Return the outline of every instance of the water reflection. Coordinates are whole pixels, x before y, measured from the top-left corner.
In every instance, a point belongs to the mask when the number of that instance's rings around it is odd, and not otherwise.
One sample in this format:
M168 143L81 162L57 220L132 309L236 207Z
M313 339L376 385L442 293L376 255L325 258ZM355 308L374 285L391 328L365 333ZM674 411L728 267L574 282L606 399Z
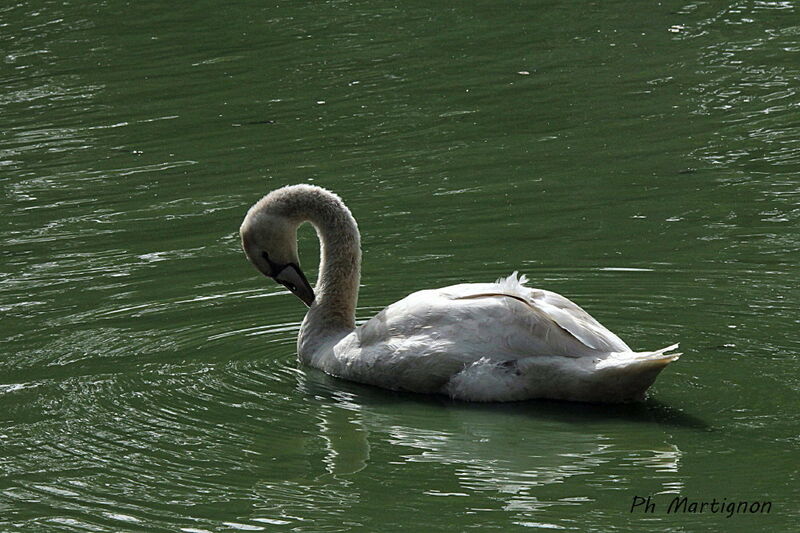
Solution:
M539 511L555 506L591 505L596 499L580 488L587 479L602 487L611 481L617 490L628 491L643 469L651 471L646 476L653 481L649 489L656 493L679 493L684 486L681 464L682 452L660 428L673 426L703 430L708 427L701 421L654 401L618 409L607 406L577 405L564 402L530 402L502 405L464 404L441 398L389 393L340 381L313 370L298 375L298 387L316 403L319 435L325 442L324 462L330 486L345 483L349 477L378 468L386 461L396 469L411 468L416 464L430 464L451 473L456 485L443 478L417 480L415 489L435 498L457 498L482 494L489 496L499 509L519 514L519 520L532 520ZM618 421L626 428L631 421L645 422L649 428L636 432L617 432ZM546 487L552 485L574 487L573 491L560 489L558 498L549 498ZM376 447L382 449L379 460L371 450Z

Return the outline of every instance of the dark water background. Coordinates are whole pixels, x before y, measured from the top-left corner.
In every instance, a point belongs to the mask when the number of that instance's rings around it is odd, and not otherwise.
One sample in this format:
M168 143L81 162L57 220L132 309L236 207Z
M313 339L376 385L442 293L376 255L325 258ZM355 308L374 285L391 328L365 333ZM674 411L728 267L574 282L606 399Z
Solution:
M800 6L795 2L475 2L457 6L415 2L194 2L107 2L21 1L0 6L0 528L4 531L441 531L549 529L584 531L791 531L800 520L798 331L800 191ZM414 291L462 281L486 282L519 269L538 285L574 299L638 350L680 342L684 356L661 375L645 404L617 407L545 402L477 406L377 390L331 379L296 363L294 341L305 308L291 296L257 276L240 253L236 230L248 206L272 188L302 181L338 191L354 212L363 233L364 263L359 319ZM696 500L772 501L770 514L666 514L666 505L678 493ZM313 276L318 256L313 231L301 232L303 265ZM632 498L653 495L655 514L629 513Z

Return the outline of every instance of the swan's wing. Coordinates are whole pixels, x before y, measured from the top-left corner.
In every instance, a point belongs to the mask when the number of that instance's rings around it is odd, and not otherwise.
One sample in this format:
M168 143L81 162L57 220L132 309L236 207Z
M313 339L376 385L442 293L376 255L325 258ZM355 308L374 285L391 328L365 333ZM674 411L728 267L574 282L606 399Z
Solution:
M515 271L511 276L497 280L494 284L462 284L444 288L442 292L455 299L473 299L483 297L514 298L531 306L531 312L551 321L590 349L606 352L623 352L631 350L619 337L606 328L579 306L565 297L550 291L530 288L525 285L527 278L523 275L518 277Z
M491 352L501 353L500 359L517 356L558 355L572 357L630 350L625 343L570 300L553 292L525 287L520 283L513 287L500 283L480 283L455 285L435 290L418 291L389 306L358 329L359 342L362 346L381 345L383 349L418 340L434 345L450 345L455 350L473 351L481 350L484 356L493 356Z
M543 290L530 289L532 302L559 325L587 346L593 349L608 352L623 352L630 351L630 347L616 335L605 327L575 303L557 293Z

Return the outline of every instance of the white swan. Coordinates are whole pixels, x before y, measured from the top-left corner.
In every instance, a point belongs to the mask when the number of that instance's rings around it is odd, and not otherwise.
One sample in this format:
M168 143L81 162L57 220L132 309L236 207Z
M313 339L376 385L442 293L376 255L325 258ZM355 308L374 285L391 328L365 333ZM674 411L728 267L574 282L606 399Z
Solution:
M384 309L363 325L355 327L355 312L360 276L360 234L352 214L337 195L317 186L297 185L280 188L263 197L248 212L240 228L243 250L258 270L282 284L310 307L299 332L297 350L301 361L334 376L395 390L446 394L457 399L477 401L508 401L539 398L605 402L622 402L641 399L660 371L681 354L669 353L677 344L652 352L633 352L625 343L570 300L556 293L525 287L526 278L515 273L494 283L459 284L439 289L418 291ZM315 292L299 267L296 230L306 220L316 228L321 245L321 263Z

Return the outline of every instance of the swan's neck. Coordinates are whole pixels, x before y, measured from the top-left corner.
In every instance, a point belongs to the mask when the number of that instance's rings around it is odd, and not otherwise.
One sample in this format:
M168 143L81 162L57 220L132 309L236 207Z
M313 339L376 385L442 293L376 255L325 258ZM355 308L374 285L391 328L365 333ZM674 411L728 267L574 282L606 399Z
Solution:
M355 328L355 311L359 289L361 259L360 236L355 219L338 196L318 187L301 186L291 188L282 203L287 207L286 215L298 224L308 220L315 228L320 241L320 253L321 259L318 278L315 288L315 300L304 319L298 338L298 350L301 360L308 362L333 342L337 341Z
M341 211L327 212L326 216L316 219L309 219L316 229L320 242L320 262L318 279L315 288L315 301L310 308L306 322L312 317L318 321L322 321L331 326L351 330L355 327L355 311L359 289L361 256L359 232L355 221L347 208L340 202Z

